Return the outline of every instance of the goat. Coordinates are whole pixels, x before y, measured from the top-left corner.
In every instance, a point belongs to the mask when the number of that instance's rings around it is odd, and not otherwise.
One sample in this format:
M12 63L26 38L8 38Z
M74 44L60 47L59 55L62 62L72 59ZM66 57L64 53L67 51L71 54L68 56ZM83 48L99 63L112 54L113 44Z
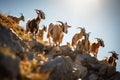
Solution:
M86 53L90 53L90 44L89 37L90 31L89 33L85 33L85 37L82 41L83 47L83 52Z
M109 57L107 63L108 61L108 65L109 64L112 66L116 67L116 61L118 58L118 54L114 51L110 51L112 52L108 52L113 54Z
M95 43L95 42L91 44L90 49L90 53L91 53L96 57L97 57L98 51L100 46L104 47L104 41L102 39L96 38L94 39L97 39L97 43Z
M80 33L76 33L73 37L72 39L72 43L71 43L73 47L77 44L78 40L80 40L83 36L84 34L85 36L85 28L77 27L81 29Z
M37 13L37 17L31 20L28 20L27 24L26 22L26 33L31 32L33 34L34 40L36 36L36 32L37 33L39 28L39 24L41 20L41 19L45 19L45 15L43 11L41 10L35 9L36 13Z
M48 31L47 30L47 28L44 24L42 29L39 29L38 35L37 36L41 39L39 40L43 40L44 32Z
M82 41L78 41L78 42L76 46L75 51L76 51L82 54L83 52L83 46Z
M60 21L57 21L58 23L59 24L55 23L57 24L50 23L49 26L48 30L47 37L49 40L50 46L51 44L50 38L51 36L52 40L55 44L56 45L60 45L62 42L62 38L63 40L64 34L62 33L66 33L67 35L68 31L67 29L71 27L71 26L68 25L67 22L64 23Z
M19 17L17 17L9 15L6 17L8 17L15 21L15 22L19 24L20 20L25 21L23 14L21 12L21 16Z
M85 53L90 53L90 47L89 34L91 33L85 33L84 37L85 35L85 38L81 41L79 41L76 47L76 50L82 54Z

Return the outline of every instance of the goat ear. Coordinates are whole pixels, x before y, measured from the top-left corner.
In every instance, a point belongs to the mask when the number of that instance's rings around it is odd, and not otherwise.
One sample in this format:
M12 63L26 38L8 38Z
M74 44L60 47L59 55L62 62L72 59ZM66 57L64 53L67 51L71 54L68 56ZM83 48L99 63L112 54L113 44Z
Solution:
M111 51L107 53L112 53L112 51Z
M62 24L63 27L64 25L65 24L61 21L56 21Z
M114 51L109 51L111 52L107 52L110 53L117 53Z
M36 11L38 11L38 9L33 9Z
M77 27L77 29L82 29L82 27Z
M22 17L23 15L23 13L19 13L21 14Z
M39 12L38 9L34 9L38 15Z
M70 28L73 27L68 25L69 29Z
M43 27L46 27L44 24Z
M81 28L85 30L85 27Z
M98 40L96 41L100 41L102 39L98 38L94 38Z
M90 34L91 34L91 32L87 33Z
M71 26L67 24L67 22L65 22L65 25L69 26L67 27L70 28Z
M64 23L67 25L67 22Z
M116 52L117 51L111 51L107 53L114 53L118 55Z

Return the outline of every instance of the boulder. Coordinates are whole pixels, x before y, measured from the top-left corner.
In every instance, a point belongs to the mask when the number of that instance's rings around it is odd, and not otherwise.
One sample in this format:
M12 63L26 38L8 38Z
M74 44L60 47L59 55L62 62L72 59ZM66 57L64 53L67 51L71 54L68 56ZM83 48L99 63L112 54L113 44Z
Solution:
M60 57L55 57L54 59L50 60L42 65L41 68L40 72L51 72L50 76L50 80L73 80L72 75L72 63L73 65L71 58L63 56L58 56Z
M14 40L15 38L19 39L16 35L16 34L11 31L13 30L10 30L10 28L5 27L1 25L0 26L0 47L5 47L3 46L7 47L6 46L10 48L11 52L16 53L22 53L23 52L23 48L19 45L20 44L16 42L18 41ZM13 37L14 35L14 39Z
M34 39L31 41L29 41L26 43L29 49L29 51L38 52L39 52L43 51L44 47L44 45L43 44L38 42Z
M94 74L90 74L89 76L89 80L98 80L98 75Z
M19 63L20 60L18 58L12 57L3 53L0 52L0 79L4 80L5 79L11 80L20 78L20 74Z
M88 68L82 65L82 61L84 61L84 59L80 53L78 56L77 54L77 56L74 63L74 67L72 67L76 69L74 73L74 74L78 79L79 77L83 79L87 74L88 73L87 69Z

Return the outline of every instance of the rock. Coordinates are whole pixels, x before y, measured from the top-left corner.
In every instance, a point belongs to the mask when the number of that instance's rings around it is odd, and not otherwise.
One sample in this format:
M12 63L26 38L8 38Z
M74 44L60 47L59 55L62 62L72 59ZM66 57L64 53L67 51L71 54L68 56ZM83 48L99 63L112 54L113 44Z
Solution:
M96 66L98 66L97 69L98 70L98 73L100 76L103 76L106 75L106 71L107 71L107 65L104 64L97 64ZM99 65L99 66L98 66Z
M88 68L84 66L83 67L82 62L84 59L80 53L78 56L77 54L77 56L74 63L74 68L76 68L76 71L74 72L76 77L79 78L79 77L83 79L87 74L88 73L87 69Z
M90 80L98 80L98 76L95 74L90 74L89 79Z
M23 51L22 47L18 44L20 43L18 43L13 39L16 38L18 38L15 33L14 33L8 28L1 25L0 26L0 47L3 47L4 45L10 48L11 52L16 53L22 53ZM13 37L14 34L14 38Z
M62 52L59 46L55 46L51 47L52 46L47 46L45 50L46 51L47 51L45 56L49 59L49 60L54 58L62 54Z
M11 80L20 78L20 74L19 65L19 59L17 58L12 58L11 56L5 55L5 54L0 52L0 79L4 80L5 79Z
M63 54L64 53L71 53L72 51L71 47L70 47L66 45L62 45L64 46L60 46L60 48Z
M110 77L116 73L116 68L112 66L108 66L107 69L106 76L109 77Z
M76 55L72 50L71 47L70 47L67 45L62 45L64 46L60 46L61 54L61 55L68 56L74 61L75 61Z
M41 72L51 72L50 76L50 80L73 80L72 77L72 64L73 64L71 59L68 57L60 56L62 57L57 57L51 60L50 60L42 65L40 73Z
M45 51L47 55L45 56L48 57L50 59L54 58L58 56L68 56L74 61L76 57L76 54L74 54L70 47L69 47L65 45L63 46L52 46L54 47L50 46L46 46L46 47Z
M34 53L32 52L27 52L26 54L28 59L31 60L33 60L34 56Z
M29 51L38 52L39 52L43 51L44 47L44 45L40 43L35 40L31 40L33 41L29 41L27 44L27 45L29 49Z
M111 76L112 77L108 79L110 80L120 80L120 72L116 72L115 74Z

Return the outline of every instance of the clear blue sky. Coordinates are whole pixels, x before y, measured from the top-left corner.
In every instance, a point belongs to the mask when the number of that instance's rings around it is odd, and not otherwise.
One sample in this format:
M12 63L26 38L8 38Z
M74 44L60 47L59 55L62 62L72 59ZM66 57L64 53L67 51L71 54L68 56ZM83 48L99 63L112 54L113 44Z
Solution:
M26 22L21 22L20 25L22 25L25 29L25 27L27 20L33 18L37 16L34 10L35 9L40 9L44 11L46 15L46 19L41 21L40 26L44 25L43 24L47 25L52 22L58 21L59 20L64 22L66 21L73 27L70 29L68 34L64 36L63 43L64 44L67 42L71 42L72 36L77 32L79 32L78 28L77 30L76 28L80 26L84 26L86 28L87 32L91 32L90 37L90 41L92 42L96 40L94 38L98 37L103 39L105 43L105 47L104 48L100 48L98 56L99 59L101 59L105 57L110 55L111 54L106 52L113 50L114 50L119 53L120 53L120 13L120 8L119 3L120 5L120 0L0 0L0 12L4 13L5 14L9 14L17 16L20 16L20 13L23 13L25 17ZM120 60L116 62L119 64L117 65L117 70L119 70L120 72L120 64ZM119 57L120 59L120 54Z

